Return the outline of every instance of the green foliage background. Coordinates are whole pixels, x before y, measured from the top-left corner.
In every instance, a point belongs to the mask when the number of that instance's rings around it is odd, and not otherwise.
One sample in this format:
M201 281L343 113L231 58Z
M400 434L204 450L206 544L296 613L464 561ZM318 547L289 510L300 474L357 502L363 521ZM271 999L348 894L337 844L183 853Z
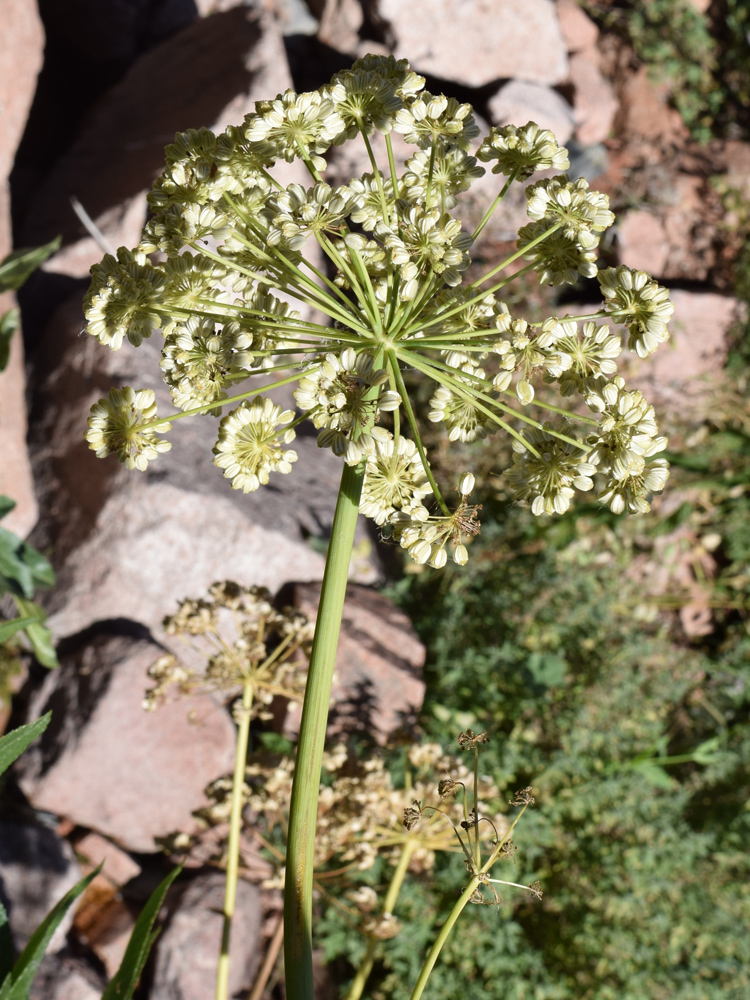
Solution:
M706 143L713 137L747 138L750 127L750 8L745 0L714 0L704 13L689 0L580 0L581 6L606 30L614 30L627 40L641 60L648 65L653 77L670 85L674 103L696 139Z
M545 894L541 903L508 889L501 907L471 907L465 912L427 987L434 1000L498 998L505 1000L738 1000L750 996L750 621L750 451L747 369L750 335L739 329L725 387L727 419L706 421L697 443L675 450L671 492L686 499L665 505L665 514L621 522L595 507L580 507L562 519L538 519L498 498L483 510L483 531L464 569L408 575L390 591L409 614L428 648L428 690L422 721L426 737L449 745L466 726L492 734L482 765L508 793L531 783L537 802L518 829L516 863L497 876L526 883L540 878ZM410 879L396 910L405 930L385 946L367 993L377 1000L408 998L427 948L467 879L460 858L443 858L429 879ZM684 636L675 611L688 597L677 592L649 601L632 568L634 559L657 559L655 543L682 525L697 537L720 535L717 575L710 584L714 631L697 639ZM363 945L333 909L322 918L323 940L335 979L346 980ZM390 877L385 865L366 877L377 886Z

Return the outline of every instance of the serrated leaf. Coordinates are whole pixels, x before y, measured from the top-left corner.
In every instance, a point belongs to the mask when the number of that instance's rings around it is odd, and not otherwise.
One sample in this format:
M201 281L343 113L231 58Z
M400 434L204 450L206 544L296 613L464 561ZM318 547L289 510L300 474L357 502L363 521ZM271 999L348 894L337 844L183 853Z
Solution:
M51 717L51 711L33 722L18 728L0 738L0 775L21 755L28 746L44 732L48 725Z
M157 917L169 888L182 870L181 864L165 878L153 892L143 909L135 925L119 969L104 991L102 1000L131 1000L139 981L152 946L158 935L159 931L153 931L153 925Z
M101 865L77 883L53 908L31 937L26 947L5 979L0 990L0 1000L28 1000L29 991L52 936L70 907L85 890L101 869Z
M62 238L58 236L47 244L32 248L22 248L14 251L0 262L0 292L11 290L16 290L21 287L31 274L55 252L59 249Z
M18 308L14 308L4 313L0 319L0 372L4 371L8 364L10 356L10 347L13 334L20 328L20 312Z

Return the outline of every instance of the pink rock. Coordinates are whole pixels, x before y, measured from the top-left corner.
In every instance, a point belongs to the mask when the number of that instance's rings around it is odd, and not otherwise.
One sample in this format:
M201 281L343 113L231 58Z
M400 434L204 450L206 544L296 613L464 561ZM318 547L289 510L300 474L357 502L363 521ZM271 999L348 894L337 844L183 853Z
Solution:
M126 951L135 923L135 916L111 882L102 874L98 874L88 886L76 909L74 929L78 941L92 949L103 964L108 978L112 978L119 968Z
M669 256L670 246L664 225L661 219L651 212L643 210L627 212L621 219L618 231L620 262L629 267L644 270L657 277L662 276Z
M669 105L670 91L668 85L654 83L650 77L648 67L642 66L635 74L625 80L620 97L621 101L622 120L619 124L625 133L658 142L664 145L674 144L687 138L688 131L678 111Z
M0 77L0 261L10 252L12 246L8 179L33 98L38 74L43 62L44 32L35 0L0 0L0 66L2 70ZM24 356L21 334L19 330L13 335L9 364L0 377L0 454L4 457L0 467L0 492L16 500L17 506L3 521L3 527L25 538L37 520L38 510L26 447L26 414ZM0 296L0 317L15 306L15 297L8 293Z
M363 24L364 19L362 6L359 0L326 0L319 11L320 25L318 36L321 41L340 52L356 54L360 43L359 31Z
M567 76L567 55L554 4L549 0L416 0L406 3L401 0L379 0L377 12L389 24L395 39L395 55L409 59L415 70L476 88L498 79L516 78L546 84L557 84Z
M583 145L591 145L602 142L610 136L619 106L614 90L600 71L598 53L581 52L573 54L570 59L570 77L575 89L574 103L577 140Z
M70 845L49 828L38 824L31 825L2 820L0 824L0 883L1 897L8 913L13 943L18 953L22 950L54 905L74 886L81 876L79 867ZM64 947L67 933L73 921L73 914L70 910L50 941L50 951L57 951Z
M726 141L723 146L724 172L722 179L728 187L737 189L746 199L750 197L750 143L738 141Z
M149 1000L203 1000L214 995L217 957L221 939L224 875L217 871L206 871L186 884L175 884L166 901L171 913L167 926L156 943L156 959L152 983L149 992ZM262 919L260 895L258 888L241 878L238 883L236 909L232 929L228 994L233 997L250 988L258 962Z
M512 80L501 88L488 102L492 123L496 125L514 124L521 125L533 120L543 128L551 130L556 137L559 144L563 145L572 136L575 123L574 112L568 103L559 93L547 86L523 80Z
M29 992L29 1000L100 1000L105 986L103 979L89 966L80 959L75 959L63 953L63 956L47 954L43 959Z
M696 292L674 289L669 293L675 309L670 325L671 341L659 349L648 361L649 377L654 383L680 392L693 393L701 391L701 383L720 372L726 360L727 345L726 336L737 316L738 304L734 297L707 292Z
M332 693L332 732L362 731L382 742L405 721L411 719L421 706L425 688L422 678L425 650L415 633L409 619L387 598L368 588L350 584L347 590ZM299 584L294 588L294 603L314 619L321 593L319 584ZM297 711L289 718L289 730L296 731L299 717Z
M35 0L0 0L0 23L3 29L0 35L0 64L2 71L0 78L0 183L4 186L13 164L14 156L25 126L27 115L33 99L38 74L43 62L44 32ZM7 253L6 242L7 234L4 228L7 220L3 219L3 229L0 238L0 259Z
M100 632L62 659L60 669L50 673L32 701L30 719L52 709L54 721L41 740L19 760L19 783L33 805L114 838L125 848L137 852L155 851L154 839L179 829L190 831L196 826L191 813L204 803L203 789L210 781L232 769L236 729L225 710L207 694L165 705L153 714L142 709L143 694L150 684L146 671L163 650L153 642Z
M39 513L26 440L27 430L24 353L22 334L20 329L13 334L10 345L10 357L7 367L0 375L0 453L2 457L0 464L0 494L4 494L16 501L16 507L2 519L2 526L23 538L27 536L37 521ZM15 299L10 293L0 296L0 316L15 305Z
M69 196L76 196L113 246L134 246L147 213L145 195L164 164L164 146L173 140L175 132L205 126L221 131L229 124L239 124L257 100L272 97L292 85L282 39L274 18L238 7L197 21L142 56L119 83L105 95L91 113L83 131L40 188L28 211L23 238L29 244L45 242L58 233L63 233L63 250L46 264L44 269L84 277L103 252L85 231L70 207Z
M621 263L647 271L656 277L671 280L706 280L710 269L716 262L716 231L705 218L704 192L705 180L697 175L665 173L663 191L654 186L661 202L653 206L650 211L641 210L627 213L621 223L619 231L619 252Z
M141 867L124 851L114 843L94 831L90 831L75 842L75 851L84 863L87 871L103 864L102 873L112 884L119 887L125 884L141 872Z
M596 24L585 12L576 0L558 0L557 7L557 14L562 35L569 53L581 52L595 48L599 37L599 30Z

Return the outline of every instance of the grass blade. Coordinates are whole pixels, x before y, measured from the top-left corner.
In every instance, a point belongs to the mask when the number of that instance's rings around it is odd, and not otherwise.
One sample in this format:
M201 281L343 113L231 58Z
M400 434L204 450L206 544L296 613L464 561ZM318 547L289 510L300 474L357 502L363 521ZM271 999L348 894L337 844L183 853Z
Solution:
M100 870L101 866L77 883L53 908L31 937L26 947L5 979L0 989L0 1000L28 1000L29 991L52 936L70 907L85 890Z
M0 738L0 775L4 772L21 754L30 744L44 732L50 721L51 713L49 712L37 720L29 724L20 727Z
M181 865L176 868L162 881L149 898L135 925L121 964L117 972L104 991L102 1000L131 1000L138 983L152 946L159 932L153 932L153 925L158 915L169 887L183 869ZM0 1000L4 999L0 994Z

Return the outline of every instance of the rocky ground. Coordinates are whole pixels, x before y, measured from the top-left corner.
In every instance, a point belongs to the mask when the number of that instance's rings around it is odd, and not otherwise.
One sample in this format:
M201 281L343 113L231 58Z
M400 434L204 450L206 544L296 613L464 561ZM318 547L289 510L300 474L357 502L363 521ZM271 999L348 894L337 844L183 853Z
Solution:
M296 474L257 494L238 497L210 464L211 421L182 433L152 474L127 474L114 459L97 463L81 437L90 405L115 383L157 387L155 346L111 354L80 334L88 270L103 254L70 206L76 196L112 246L135 246L146 217L146 192L161 168L164 146L178 130L239 122L257 101L287 89L316 87L355 58L371 51L407 57L431 87L473 102L484 126L536 120L571 148L571 170L610 194L619 221L605 252L611 261L645 269L674 290L673 347L649 367L655 401L674 423L687 422L710 403L711 378L720 375L738 306L730 291L741 220L726 216L721 191L750 197L750 145L736 140L697 145L671 104L668 87L656 84L621 38L601 31L574 0L263 0L245 5L229 0L84 0L60 6L53 1L0 0L0 107L0 259L14 246L39 245L62 233L62 246L21 291L25 338L14 337L10 366L0 377L0 490L19 502L3 524L51 555L59 580L47 603L61 658L58 672L32 667L15 706L14 724L53 709L53 722L43 741L23 758L0 825L0 895L9 905L15 945L21 947L54 900L102 859L105 865L67 926L58 933L32 995L39 1000L89 1000L117 967L139 908L166 868L153 838L193 828L205 785L232 767L233 723L222 705L206 694L147 715L141 708L147 668L170 643L160 623L184 596L200 597L214 581L228 576L283 592L313 614L339 474L338 460L300 433ZM379 739L420 708L423 652L406 619L372 589L385 575L376 540L360 529L338 671L338 727L363 725L352 708L364 690ZM221 873L205 865L190 870L168 897L166 920L141 995L152 1000L196 1000L210 995L219 931ZM237 907L243 953L232 968L237 996L250 987L266 936L273 932L277 900L243 881ZM483 235L483 257L503 254L525 216L521 189ZM495 178L479 181L467 215L482 212ZM334 152L331 173L344 180L363 167Z

